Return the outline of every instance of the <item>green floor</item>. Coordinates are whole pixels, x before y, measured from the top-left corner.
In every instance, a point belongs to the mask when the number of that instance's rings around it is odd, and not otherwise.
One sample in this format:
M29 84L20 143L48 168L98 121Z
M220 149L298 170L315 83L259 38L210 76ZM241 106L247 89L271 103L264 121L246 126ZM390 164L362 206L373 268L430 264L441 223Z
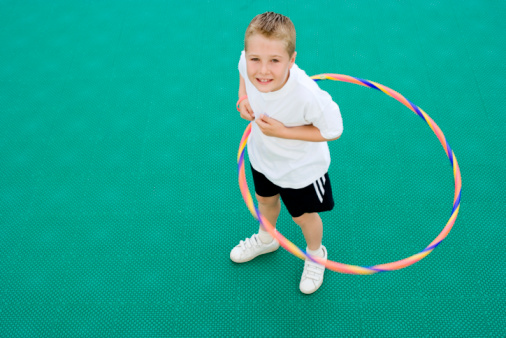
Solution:
M503 210L506 204L506 62L506 2L497 0L449 1L250 1L26 1L2 0L0 6L0 337L69 337L242 336L246 337L347 336L396 337L445 336L506 336L506 218ZM237 184L236 151L246 123L235 110L238 86L238 65L244 30L253 16L269 9L291 16L297 29L298 65L309 74L338 73L372 80L396 90L427 112L441 128L460 162L463 186L460 214L450 235L431 255L407 269L370 276L353 276L327 271L322 288L311 296L302 295L297 288L304 263L283 250L240 266L229 261L229 250L258 227L243 203ZM440 233L451 213L454 188L451 166L437 138L422 120L395 100L374 90L342 82L319 82L341 107L345 130L341 139L330 144L333 162L330 171L337 208L324 215L324 242L333 261L370 266L401 259L420 251ZM284 208L278 224L279 231L299 246L306 245L301 233Z

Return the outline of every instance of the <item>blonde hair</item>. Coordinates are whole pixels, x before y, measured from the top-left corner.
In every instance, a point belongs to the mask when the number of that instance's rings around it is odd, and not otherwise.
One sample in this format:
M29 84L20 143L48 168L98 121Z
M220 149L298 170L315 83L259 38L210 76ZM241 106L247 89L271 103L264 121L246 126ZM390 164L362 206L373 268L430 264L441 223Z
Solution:
M250 23L245 34L245 50L247 50L248 38L255 34L260 34L267 38L280 40L284 42L289 56L291 57L295 51L296 35L295 28L291 20L286 16L272 12L267 12L257 15Z

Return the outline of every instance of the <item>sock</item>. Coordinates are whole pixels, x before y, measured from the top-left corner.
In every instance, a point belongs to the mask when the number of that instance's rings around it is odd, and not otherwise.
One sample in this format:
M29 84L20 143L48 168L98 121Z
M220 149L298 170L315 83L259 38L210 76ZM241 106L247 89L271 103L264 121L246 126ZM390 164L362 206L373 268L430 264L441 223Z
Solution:
M324 256L323 248L321 244L320 247L316 250L309 250L309 248L306 248L306 252L312 256L317 256L323 258Z
M273 238L268 232L260 228L258 234L258 236L262 242L262 243L267 244L272 242Z

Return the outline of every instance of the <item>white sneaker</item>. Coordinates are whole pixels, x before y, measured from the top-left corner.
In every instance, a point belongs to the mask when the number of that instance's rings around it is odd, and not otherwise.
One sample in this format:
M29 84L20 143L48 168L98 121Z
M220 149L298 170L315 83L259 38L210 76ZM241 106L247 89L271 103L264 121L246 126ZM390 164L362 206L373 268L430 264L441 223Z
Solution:
M325 270L325 266L319 264L314 262L307 257L305 261L304 269L300 283L300 291L305 294L310 294L316 291L322 284ZM323 258L326 262L327 258L327 252L326 248L322 245L324 256Z
M234 247L230 253L231 260L237 263L241 263L249 261L260 255L272 252L278 249L280 245L278 241L274 239L268 244L263 243L258 236L258 234L254 234L251 238L248 238L244 241L241 240L238 246Z

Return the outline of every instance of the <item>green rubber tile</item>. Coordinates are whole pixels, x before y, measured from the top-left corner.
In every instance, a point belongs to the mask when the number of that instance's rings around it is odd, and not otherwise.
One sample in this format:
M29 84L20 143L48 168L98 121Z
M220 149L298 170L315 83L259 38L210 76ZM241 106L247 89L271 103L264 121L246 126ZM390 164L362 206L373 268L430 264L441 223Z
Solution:
M111 1L73 3L57 0L51 2L3 1L0 5L0 314L0 337L269 337L334 336L343 337L506 336L505 324L504 217L506 172L504 100L506 42L503 35L505 3L498 1L441 2L353 1L311 3L300 1L219 2ZM461 208L456 223L446 239L425 259L402 270L360 277L327 271L322 287L310 297L299 292L299 284L304 262L282 249L244 264L234 264L228 257L231 249L259 228L244 204L238 187L236 160L238 144L247 123L237 115L238 61L247 24L257 14L271 10L291 17L297 29L297 64L309 74L336 73L371 80L399 92L424 111L438 124L456 155L462 174ZM408 108L382 92L352 84L322 80L318 83L340 106L344 123L343 137L329 144L332 158L330 173L336 207L323 215L324 241L331 259L342 263L369 266L402 259L421 251L442 231L452 212L454 181L451 164L432 129ZM300 248L306 247L303 235L283 205L276 228ZM252 190L251 174L247 171L247 180Z

